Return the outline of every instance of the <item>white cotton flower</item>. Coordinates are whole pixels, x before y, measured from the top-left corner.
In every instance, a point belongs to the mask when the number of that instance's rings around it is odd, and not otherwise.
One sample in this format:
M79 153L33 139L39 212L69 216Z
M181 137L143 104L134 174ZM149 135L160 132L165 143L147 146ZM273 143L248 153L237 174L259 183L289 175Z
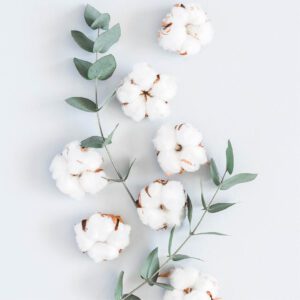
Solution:
M65 194L69 195L70 197L78 199L83 197L87 193L94 194L98 192L106 186L107 182L105 173L101 167L103 160L101 154L94 149L81 147L79 141L75 141L68 144L65 148L62 153L55 156L50 166L50 171L54 180L56 180L56 184L59 190Z
M192 3L188 4L176 4L172 9L170 13L166 15L162 23L162 26L159 32L159 43L161 47L167 50L179 53L181 55L190 55L198 53L202 47L210 43L213 37L213 29L211 23L202 9L198 4Z
M197 269L191 268L175 268L169 275L170 284L173 286L174 290L166 292L164 296L164 300L218 300L217 295L219 288L216 280L212 276L205 274L200 273Z
M155 138L153 141L157 153L158 163L166 174L169 175L186 172L194 172L198 170L202 164L207 163L206 151L202 145L202 134L195 128L191 125L186 123L174 126L168 125L164 125L159 129Z
M118 257L121 252L129 245L129 239L131 228L130 226L123 223L121 217L107 214L95 213L88 219L86 219L75 225L76 240L79 248L82 252L87 253L95 262L99 262L108 260L112 260Z
M134 66L133 71L124 79L122 84L117 91L117 97L121 104L124 114L136 121L140 121L147 117L151 120L167 117L170 113L169 102L175 97L177 90L177 86L175 81L170 75L159 74L155 71L146 63L142 63Z
M138 214L143 224L148 226L155 230L170 228L176 225L177 226L181 225L185 215L185 210L187 198L183 187L181 183L177 181L157 180L147 186L140 192L138 200Z

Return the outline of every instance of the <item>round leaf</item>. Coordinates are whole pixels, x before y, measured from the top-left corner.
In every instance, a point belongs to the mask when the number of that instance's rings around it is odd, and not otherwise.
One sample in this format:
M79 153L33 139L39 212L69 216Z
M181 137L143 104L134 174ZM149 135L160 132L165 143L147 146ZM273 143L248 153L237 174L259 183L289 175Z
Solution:
M71 33L71 34L73 38L80 47L85 50L89 52L93 52L94 42L87 37L86 35L79 31L72 30Z
M89 68L93 65L90 62L78 59L79 58L74 58L73 61L76 67L76 68L80 74L80 75L86 79L90 80L90 77L89 79L88 74Z
M108 51L112 45L116 43L119 39L121 35L121 29L119 24L117 24L111 28L100 35L99 35L94 44L93 51L96 52L104 53Z
M88 71L88 77L89 79L93 79L97 78L101 80L105 80L112 76L112 75L116 68L116 63L115 59L113 55L110 54L103 57L98 60L91 66L90 67Z
M88 112L97 112L98 110L97 104L87 98L79 97L72 97L65 100L70 105L80 110Z

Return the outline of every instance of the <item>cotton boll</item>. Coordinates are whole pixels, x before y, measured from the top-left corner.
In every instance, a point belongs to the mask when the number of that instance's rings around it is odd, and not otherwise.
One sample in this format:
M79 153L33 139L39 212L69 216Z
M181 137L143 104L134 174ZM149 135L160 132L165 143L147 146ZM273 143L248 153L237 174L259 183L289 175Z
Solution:
M58 188L62 193L66 194L75 199L82 198L87 193L93 194L99 191L106 186L107 180L101 178L106 176L102 169L100 168L103 162L101 154L94 149L81 147L79 141L74 141L66 145L61 155L56 155L53 160L50 166L50 172L52 173L52 177L56 180L56 184Z
M138 86L134 84L131 83L129 79L125 79L123 84L118 88L117 93L116 92L117 97L122 104L126 103L130 103L136 101L140 94L140 90Z
M167 102L164 101L158 98L151 98L146 102L146 106L147 114L150 120L154 120L167 117L170 113L170 108Z
M162 26L159 32L159 44L163 49L179 53L181 55L192 55L197 53L201 50L202 46L207 45L212 40L213 34L212 26L205 13L199 5L194 3L189 4L177 4L165 18L162 23Z
M158 230L164 228L166 224L166 217L165 213L161 210L160 209L142 208L138 208L137 211L140 218L140 219L144 225L148 225L151 228L155 230Z
M138 122L144 119L146 115L146 108L143 100L140 96L138 99L133 102L130 103L122 106L123 111L127 116L131 117L134 121Z
M181 183L177 181L169 181L168 184L164 185L162 189L161 195L162 203L166 208L170 210L174 210L179 211L177 210L182 210L186 202L186 196L184 190L184 189Z
M180 174L186 171L191 172L197 171L201 165L207 162L206 152L205 151L201 144L202 140L202 134L195 128L192 125L183 123L174 127L170 125L163 125L158 131L156 136L153 141L156 150L158 154L157 159L160 166L167 175Z
M111 218L107 217L103 217L102 215L98 214L94 214L88 219L87 224L86 233L88 237L94 240L95 240L103 242L107 240L110 234L114 231L115 225Z
M216 300L221 298L217 298L217 284L216 280L212 277L206 274L202 274L196 269L186 267L188 268L175 268L169 276L170 284L173 286L174 290L165 292L164 300L178 299L187 300Z
M124 224L121 217L107 214L96 213L86 220L83 220L74 227L76 236L76 240L79 248L82 252L86 252L95 262L100 262L106 260L111 260L116 258L129 244L129 240L131 228L129 225Z
M180 290L184 290L188 288L193 288L196 282L199 275L199 271L193 268L176 268L172 273L170 277L170 281L172 286L176 289Z
M143 90L149 90L151 87L156 78L157 74L147 63L141 63L134 66L133 70L129 75L129 76L134 82L136 84Z
M169 101L175 96L177 90L175 81L168 75L159 74L155 71L146 63L135 65L133 72L129 74L117 91L117 99L121 102L123 111L127 116L138 122L148 117L150 120L154 120L167 117L170 113Z
M100 171L94 172L84 172L79 179L79 181L81 185L85 191L91 194L95 194L105 187L107 185L108 181L103 177L106 177L106 173L101 170Z
M138 206L138 214L143 224L147 225L153 229L156 230L164 228L170 228L175 225L180 226L185 215L186 197L182 184L176 181L170 181L159 179L147 186L141 191L139 195Z
M63 177L56 180L56 185L59 190L63 193L75 199L82 199L85 194L84 190L82 188L79 183L78 177L77 176L67 175Z
M110 245L104 243L98 242L92 247L92 248L87 251L88 255L97 263L108 260L112 260L118 257L119 255L118 249Z
M165 151L160 151L157 157L158 162L161 168L164 170L165 174L169 176L169 175L176 174L181 172L181 164L178 158L178 154L176 152L169 150Z
M169 51L173 51L175 52L179 50L187 37L187 33L185 28L186 27L182 26L181 22L177 22L179 23L169 23L166 28L165 30L163 27L159 34L159 45L164 49Z
M166 291L164 296L163 300L182 300L186 299L184 297L185 295L183 291L178 290L175 290L171 291Z
M80 250L83 252L85 252L92 247L95 242L87 237L86 233L84 232L82 228L82 224L80 223L78 224L76 224L74 228L75 229L76 237L76 241Z
M156 137L153 141L155 147L157 151L172 150L176 147L177 142L176 141L176 134L174 130L174 127L170 125L164 125L162 126L161 126L157 133Z
M108 240L107 241L108 244L113 246L119 249L123 249L127 247L129 244L129 237L131 229L131 227L127 225L120 223L119 222L118 229L119 230L114 230L109 236Z
M67 175L68 174L67 167L67 163L65 159L62 155L56 155L53 160L50 166L50 172L52 172L52 176L55 180L61 177L63 177Z
M195 128L190 124L182 124L182 126L177 126L176 135L177 141L180 145L185 147L192 146L196 146L200 144L201 144L203 138L201 133Z
M162 74L157 82L153 87L151 91L152 91L153 96L158 97L164 100L165 101L169 101L173 98L174 98L177 92L177 86L176 82L174 78L170 76Z
M207 19L207 16L205 12L201 9L200 5L199 5L195 3L189 3L185 5L187 10L188 16L187 22L191 24L198 25L205 23Z
M213 297L216 297L219 289L219 287L216 279L210 275L206 274L200 274L197 280L196 284L196 288L205 292L209 292Z

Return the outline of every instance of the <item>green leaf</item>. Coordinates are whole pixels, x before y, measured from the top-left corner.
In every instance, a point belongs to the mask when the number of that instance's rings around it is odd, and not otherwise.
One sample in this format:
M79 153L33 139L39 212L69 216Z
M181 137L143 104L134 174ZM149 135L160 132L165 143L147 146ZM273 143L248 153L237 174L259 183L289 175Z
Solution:
M119 276L118 279L117 284L115 290L115 295L114 293L115 299L116 300L121 300L123 295L123 282L124 272L122 271Z
M131 170L136 160L135 158L130 164L126 174L123 178L123 181L126 181L128 178Z
M234 158L232 145L229 139L228 141L228 145L226 151L226 168L229 174L232 174L234 167Z
M105 144L106 145L111 143L112 142L108 143L107 139L102 138L104 137L96 136L92 136L86 139L81 142L81 146L85 148L103 148Z
M134 295L131 295L127 297L126 300L142 300L140 298ZM126 297L128 294L125 294L122 299Z
M93 23L101 14L99 11L92 6L88 4L87 4L85 9L84 16L86 23L91 27Z
M176 226L175 226L171 229L170 233L168 245L168 253L170 257L171 255L171 251L173 239L174 234Z
M155 282L154 284L157 286L159 286L161 288L172 291L173 289L174 291L174 287L169 284Z
M89 69L92 65L92 63L76 58L74 58L73 61L77 69L81 76L85 78L86 79L90 80L89 76L88 78L88 73Z
M94 44L93 51L95 52L104 53L108 51L112 45L116 43L119 39L121 35L121 31L120 24L116 24L110 29L104 32L100 35L97 38Z
M226 190L238 184L239 184L252 181L257 177L257 174L245 173L241 173L231 177L223 182L221 186L221 190Z
M88 71L88 77L89 79L93 79L97 78L101 80L105 80L112 76L112 75L116 68L116 63L115 59L113 55L110 54L103 57L98 60L91 66L90 67Z
M112 143L112 139L115 132L119 125L120 124L117 124L110 134L108 136L106 139L107 140L107 144L111 144Z
M204 196L201 188L201 199L202 205L204 210L207 210L207 206L204 198Z
M193 212L193 207L192 202L188 194L187 196L187 206L188 212L187 211L188 220L191 227Z
M107 30L109 28L110 16L110 15L106 13L102 13L91 25L91 28L94 29L99 29Z
M217 187L220 183L220 179L216 164L215 165L215 161L212 159L211 158L210 165L210 172L212 179L216 186L217 184Z
M172 258L173 261L179 261L187 259L193 259L203 261L202 259L197 258L186 255L180 254L175 254L177 255L173 255Z
M65 100L68 104L80 110L88 112L97 112L98 110L97 104L87 98L79 97L72 97Z
M85 50L89 52L93 52L94 42L87 37L86 35L79 31L72 30L71 33L71 34L73 38L80 47Z
M203 232L201 233L196 233L193 235L212 235L223 236L227 236L229 235L217 232Z
M150 285L153 285L153 282L156 282L157 279L159 274L157 273L153 278L153 276L159 269L158 249L159 248L156 248L152 251L151 251L143 265L140 274L143 279L148 280Z
M216 213L224 210L234 205L236 203L218 203L214 204L209 207L208 208L208 212L212 213Z
M103 103L100 108L100 110L102 109L112 100L116 93L116 90L114 90L113 93L109 94L105 99L103 102Z

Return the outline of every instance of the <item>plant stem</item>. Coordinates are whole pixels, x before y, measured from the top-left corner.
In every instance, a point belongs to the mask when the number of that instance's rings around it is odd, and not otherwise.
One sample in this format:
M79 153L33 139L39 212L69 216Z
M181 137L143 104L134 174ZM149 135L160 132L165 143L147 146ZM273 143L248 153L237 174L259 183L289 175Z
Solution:
M172 255L165 260L157 271L152 275L150 279L152 279L158 274L159 274L162 269L171 261L173 256L176 255L195 234L195 233L201 224L208 211L206 210L205 209L200 219L197 223L194 228L185 239L178 247L173 253ZM208 203L207 207L208 207L212 204L221 188L223 182L227 173L227 171L225 171L221 179L221 181L211 199ZM123 300L127 299L130 296L136 291L147 283L147 280L144 280L144 281L130 292L124 297L121 299Z
M110 161L113 168L118 177L121 181L122 184L129 196L135 207L136 207L136 201L133 195L130 191L126 183L123 179L123 177L117 167L109 150L107 145L104 145L104 148ZM99 111L98 110L96 114L97 116L97 120L100 133L101 137L105 140L105 136L102 128ZM98 78L96 78L95 81L95 101L98 107L99 102L98 97ZM96 51L96 62L98 59L98 54ZM98 30L98 37L99 35L99 28Z

